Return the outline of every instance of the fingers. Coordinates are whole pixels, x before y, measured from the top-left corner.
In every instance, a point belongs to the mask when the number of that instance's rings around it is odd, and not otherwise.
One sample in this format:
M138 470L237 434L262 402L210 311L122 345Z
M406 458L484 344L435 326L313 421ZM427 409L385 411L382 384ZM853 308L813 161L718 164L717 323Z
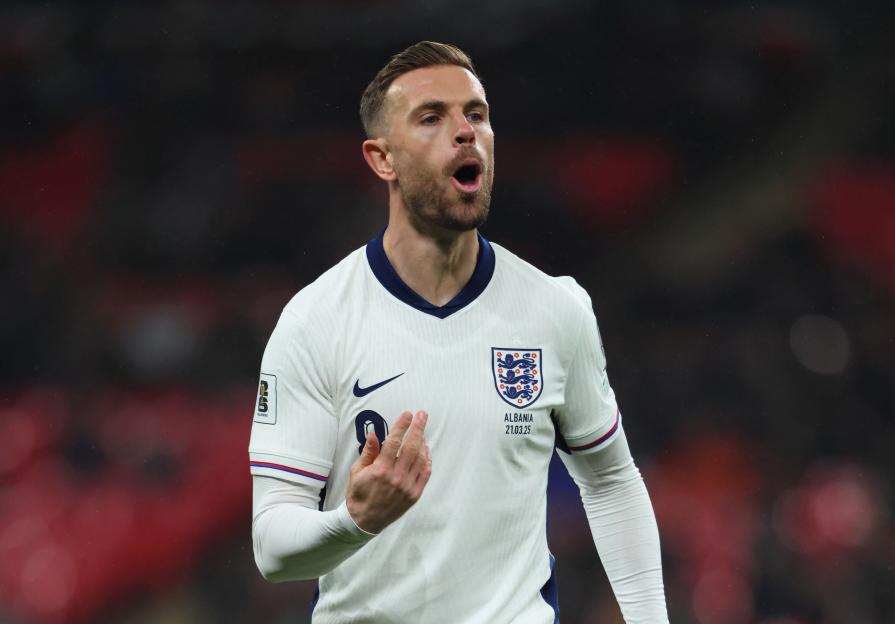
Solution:
M359 459L357 462L361 467L371 465L378 455L380 450L379 445L379 440L373 431L369 431L367 434L364 446Z
M424 445L424 451L423 460L416 476L416 481L412 484L411 495L414 499L418 500L421 495L423 490L428 482L432 471L432 460L428 445Z
M419 411L414 417L404 440L397 463L399 470L403 472L410 469L410 468L416 460L424 444L424 432L428 417L426 411Z
M388 465L393 465L397 458L403 440L413 418L409 411L405 411L399 417L383 444L378 460Z
M420 475L427 467L431 468L431 456L428 445L424 439L422 445L413 462L407 472L407 484L415 484Z

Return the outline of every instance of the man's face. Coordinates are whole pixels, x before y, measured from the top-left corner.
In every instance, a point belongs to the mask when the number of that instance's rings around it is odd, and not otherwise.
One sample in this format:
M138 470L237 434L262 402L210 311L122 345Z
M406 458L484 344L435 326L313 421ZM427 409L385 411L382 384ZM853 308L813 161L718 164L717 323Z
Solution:
M488 215L494 171L494 137L483 87L473 74L458 66L444 65L413 70L396 79L387 91L385 114L388 127L386 135L401 194L416 227L422 231L466 231L480 226Z

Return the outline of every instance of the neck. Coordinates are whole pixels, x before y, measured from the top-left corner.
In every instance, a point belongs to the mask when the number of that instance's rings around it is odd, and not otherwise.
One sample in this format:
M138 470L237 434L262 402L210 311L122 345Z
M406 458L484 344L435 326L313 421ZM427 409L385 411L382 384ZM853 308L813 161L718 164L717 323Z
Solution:
M406 219L396 219L392 218L384 234L383 247L391 264L403 282L427 301L437 306L443 306L454 298L469 281L475 269L479 244L476 230L461 232L440 232L438 236L420 232Z

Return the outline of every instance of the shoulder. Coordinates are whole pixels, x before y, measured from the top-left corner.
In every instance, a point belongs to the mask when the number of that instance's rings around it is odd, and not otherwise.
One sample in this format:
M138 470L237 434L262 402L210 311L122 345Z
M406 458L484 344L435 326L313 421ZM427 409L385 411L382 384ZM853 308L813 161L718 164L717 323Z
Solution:
M496 255L504 277L508 282L523 286L524 290L535 295L538 300L549 302L553 311L563 311L574 317L593 316L592 303L586 290L571 276L551 276L500 245L491 243Z
M351 300L352 293L356 293L357 282L362 276L365 261L364 248L361 246L296 293L283 309L283 316L287 315L306 322L312 322L333 317L333 313L344 307L344 303Z
M363 247L354 251L295 294L284 307L271 337L271 341L291 343L297 339L314 342L327 336L346 313L346 303L357 297L360 281L363 277L364 261Z

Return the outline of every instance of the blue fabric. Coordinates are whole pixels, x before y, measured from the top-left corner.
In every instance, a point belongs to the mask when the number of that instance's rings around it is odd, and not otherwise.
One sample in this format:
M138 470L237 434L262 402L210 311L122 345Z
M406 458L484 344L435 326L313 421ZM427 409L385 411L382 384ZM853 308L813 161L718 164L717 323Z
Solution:
M368 242L366 249L367 258L372 271L380 283L396 298L420 311L443 319L458 311L476 299L484 290L492 278L496 262L493 248L481 234L477 233L479 245L475 269L469 281L454 298L443 306L437 306L427 301L414 291L400 278L388 259L384 250L383 242L384 228L377 237Z
M551 573L549 578L546 583L542 586L540 592L543 598L554 610L554 624L560 624L559 613L559 608L558 591L556 575L556 560L552 553L549 556Z

